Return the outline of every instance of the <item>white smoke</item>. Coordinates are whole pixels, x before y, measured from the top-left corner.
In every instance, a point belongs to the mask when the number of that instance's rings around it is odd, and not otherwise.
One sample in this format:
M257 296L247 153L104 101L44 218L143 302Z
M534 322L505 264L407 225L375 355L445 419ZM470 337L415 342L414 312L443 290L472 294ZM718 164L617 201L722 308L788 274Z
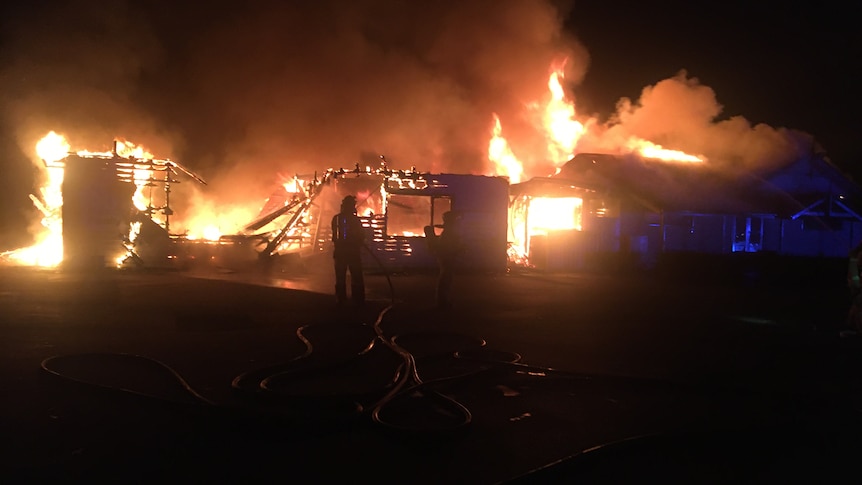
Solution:
M720 118L723 108L718 101L715 92L709 87L701 84L698 79L683 71L675 76L644 88L639 99L634 102L626 98L620 99L616 112L606 124L596 130L594 136L585 143L586 150L600 151L613 148L620 140L630 136L636 136L672 149L705 156L710 163L742 170L751 170L777 166L789 162L799 155L799 144L806 138L804 134L784 128L774 128L764 124L753 125L743 117L737 115L724 119Z

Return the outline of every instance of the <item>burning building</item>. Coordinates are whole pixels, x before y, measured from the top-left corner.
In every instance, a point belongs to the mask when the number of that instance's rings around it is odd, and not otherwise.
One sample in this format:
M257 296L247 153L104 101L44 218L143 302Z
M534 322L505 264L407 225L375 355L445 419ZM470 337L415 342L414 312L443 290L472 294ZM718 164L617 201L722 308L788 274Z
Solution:
M555 176L538 178L512 185L512 207L510 211L510 236L521 250L515 254L523 265L550 270L578 270L623 256L643 267L654 266L664 254L701 254L763 253L788 256L843 258L862 236L862 189L839 170L823 154L811 154L770 172L728 172L709 165L653 162L639 157L583 153L573 157ZM547 216L548 207L554 207L553 218Z
M414 168L396 171L385 166L378 168L331 169L309 176L296 176L289 182L281 185L270 195L257 217L234 234L208 234L172 233L171 193L181 174L205 185L203 179L172 160L156 158L132 145L116 141L112 152L72 152L63 138L51 133L43 143L58 145L40 151L49 178L41 197L31 197L43 213L44 232L35 246L5 253L3 257L24 264L84 269L111 267L146 267L186 269L197 264L226 267L248 266L252 262L270 262L279 256L299 260L329 251L331 235L328 221L337 211L339 202L346 194L357 197L359 213L367 233L366 267L390 272L432 268L437 264L425 243L424 226L441 225L444 212L457 211L465 228L465 268L472 270L504 271L506 267L508 184L506 177L419 172Z
M621 103L618 115L603 123L594 117L579 115L563 87L565 61L551 65L545 96L524 106L526 116L518 123L504 125L502 117L493 112L486 138L487 159L475 153L452 158L483 170L392 170L383 158L381 168L328 169L278 183L261 209L243 206L242 217L226 217L224 211L199 211L182 221L186 229L172 234L170 196L175 174L182 173L200 182L204 180L170 160L159 160L148 154L126 152L135 146L116 146L112 154L61 153L59 158L43 156L50 175L59 173L34 200L45 215L43 222L55 240L63 218L69 219L63 232L71 264L98 265L97 260L149 266L197 264L233 266L285 257L293 261L326 252L330 239L328 223L343 195L355 195L368 238L367 268L401 271L435 266L424 240L424 226L440 224L444 211L459 211L467 240L466 267L481 270L505 270L507 265L548 270L580 270L622 255L642 266L653 266L662 255L674 253L770 253L800 256L842 256L862 235L859 188L836 169L823 154L805 153L793 132L752 125L739 117L718 122L714 93L683 73L646 90L639 104ZM668 107L678 122L665 129L651 122L632 123L659 105ZM56 199L64 168L74 180L62 187L70 201L60 216ZM53 265L62 259L55 250L52 257L29 258L30 264ZM439 168L441 161L436 146L422 162ZM697 107L695 115L684 111L687 106ZM680 92L685 102L671 102ZM107 254L117 248L120 239L120 255ZM534 173L547 175L522 181Z
M294 184L273 194L257 219L246 226L244 237L258 241L258 255L263 258L288 255L306 257L328 251L331 237L330 219L337 211L341 199L348 194L356 197L358 214L366 231L366 268L392 272L427 269L437 265L424 240L424 226L441 224L443 214L448 211L458 211L465 229L465 268L472 270L504 271L506 267L506 223L509 185L506 178L463 174L436 174L407 170L359 168L358 164L353 170L332 169L310 179L296 178Z
M180 182L178 175L183 174L205 184L202 179L172 160L156 158L133 144L115 140L111 152L71 151L64 138L51 131L36 147L45 167L48 181L42 189L41 197L30 197L42 213L42 231L35 246L3 253L4 258L23 264L52 267L62 264L67 269L88 270L129 265L156 267L166 267L176 258L171 242L170 227L172 186Z
M187 233L171 233L171 192L181 174L205 185L201 178L173 161L159 159L118 141L107 153L61 151L43 158L51 180L40 198L32 197L43 213L47 236L34 260L33 247L4 255L34 264L53 265L62 261L67 268L86 268L134 266L186 268L195 263L220 266L234 266L286 257L298 261L330 251L330 221L344 195L353 195L367 235L366 269L397 272L434 268L435 262L426 245L423 227L441 224L443 212L459 212L466 244L464 266L466 270L505 271L510 265L549 271L580 271L614 260L650 267L666 254L691 253L708 254L765 253L795 256L842 257L862 236L862 190L820 154L810 154L770 172L728 171L709 164L655 161L636 155L578 154L562 165L555 175L512 184L508 177L389 169L384 159L380 168L327 169L319 175L297 176L276 188L257 215L236 233L201 237Z
M592 253L596 253L602 245L599 237L615 233L602 226L609 221L613 224L619 216L619 200L611 198L607 193L583 184L576 185L573 181L551 177L541 177L511 186L508 230L510 262L516 266L549 270L574 270L584 268L584 259ZM603 245L609 249L615 247L612 240Z

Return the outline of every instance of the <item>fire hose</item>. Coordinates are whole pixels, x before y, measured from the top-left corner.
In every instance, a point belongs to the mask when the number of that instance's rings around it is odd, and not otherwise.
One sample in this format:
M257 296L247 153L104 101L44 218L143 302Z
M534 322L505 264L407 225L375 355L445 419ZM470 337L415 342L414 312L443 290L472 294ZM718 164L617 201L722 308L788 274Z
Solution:
M361 325L368 333L367 342L359 351L335 362L309 363L315 354L313 342L307 335L314 326L298 327L295 335L305 346L305 351L284 364L239 374L232 382L232 389L244 398L238 406L212 400L196 390L177 372L168 365L150 357L128 354L82 354L50 357L41 362L41 369L51 376L78 384L131 395L222 417L252 418L270 427L275 420L287 425L336 426L366 420L389 430L419 436L445 436L464 431L472 422L473 416L467 406L437 389L436 385L499 369L552 373L567 377L573 375L551 369L521 364L518 354L489 357L489 353L476 350L484 347L485 342L477 339L465 349L449 352L449 357L474 364L466 370L436 379L423 379L420 373L421 361L402 342L404 336L387 336L382 328L383 321L396 305L394 287L387 271L391 301L377 316L372 325ZM378 388L359 392L342 393L332 390L316 393L295 392L294 383L310 376L314 378L353 366L361 359L379 358L386 363L389 371ZM149 368L168 376L175 384L175 392L168 394L133 389L120 382L105 382L93 378L89 371L112 363L125 363ZM577 464L597 454L590 450L612 450L617 444L610 443L570 456L562 465ZM538 469L521 478L528 479L541 475L542 469Z
M484 372L505 361L516 362L521 358L516 354L507 354L498 362L466 357L475 355L475 349L485 347L484 339L470 339L462 348L451 348L438 355L425 356L428 360L445 358L451 363L458 359L457 372L427 380L421 378L416 356L400 343L403 337L386 335L381 327L384 317L396 306L394 285L384 265L368 247L364 246L384 271L389 287L391 300L370 326L362 325L367 333L367 341L356 353L328 362L314 362L315 348L306 333L316 330L311 326L300 326L294 334L305 346L304 352L282 364L244 372L236 376L231 383L231 389L243 400L237 405L216 402L197 391L172 367L154 358L135 354L93 353L49 357L41 362L41 369L51 376L81 385L126 393L138 397L201 409L245 416L252 414L282 419L288 422L344 422L366 417L378 425L400 432L442 434L457 432L467 427L472 421L472 414L466 406L434 388L438 385ZM136 389L115 378L103 379L99 378L99 368L117 369L125 366L145 368L174 382L174 390L167 393ZM354 388L344 392L308 384L317 381L326 383L330 375L354 368L363 363L384 371L371 388Z
M239 405L219 403L198 392L172 367L154 358L135 354L107 353L78 354L49 357L41 362L41 369L50 375L65 381L105 391L114 391L170 405L196 409L221 415L244 417L254 416L270 421L274 418L287 423L345 423L369 417L373 423L400 432L438 435L456 432L467 427L472 422L472 415L466 406L434 389L437 384L474 375L492 368L491 363L474 361L466 370L459 368L455 374L425 381L420 377L416 357L398 343L398 337L387 338L379 327L390 306L380 313L372 328L375 335L360 352L337 361L318 365L305 365L314 355L314 345L304 334L313 328L306 326L298 328L295 335L307 345L305 352L284 364L242 373L234 378L230 386L242 399ZM311 391L306 390L309 379L326 381L326 374L357 366L361 360L370 358L383 363L387 376L377 389L344 390L313 387ZM116 374L118 369L143 369L162 380L173 381L172 389L164 390L165 384L155 385L155 391L141 389L137 381L123 382L124 375L104 377L105 373ZM475 341L474 347L482 347L485 341Z

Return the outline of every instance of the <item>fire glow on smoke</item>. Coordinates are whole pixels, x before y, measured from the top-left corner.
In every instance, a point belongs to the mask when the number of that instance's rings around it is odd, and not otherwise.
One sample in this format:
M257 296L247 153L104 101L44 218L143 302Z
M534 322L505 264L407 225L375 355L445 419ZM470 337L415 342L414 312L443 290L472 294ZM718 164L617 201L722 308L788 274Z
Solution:
M45 182L38 195L30 197L42 213L41 232L35 235L36 243L29 247L8 252L4 256L18 264L50 267L57 266L62 260L62 193L63 167L61 161L70 153L71 147L64 137L52 131L36 144L37 156L44 162ZM579 119L573 101L567 98L562 82L564 76L562 67L552 68L548 81L548 93L546 101L533 103L526 109L538 112L539 131L545 134L547 152L544 156L558 169L578 152L579 141L598 125L597 120L588 117ZM222 234L229 234L240 229L259 212L253 208L220 207L202 206L182 219L186 237L193 239L218 240ZM555 229L581 229L579 217L582 200L558 199L535 200L530 210L529 233L536 234ZM525 175L524 165L504 135L503 121L494 112L487 153L493 175L507 176L511 183L521 182ZM618 143L613 150L620 154L634 153L648 159L676 162L704 162L704 157L666 148L635 136L630 136ZM134 170L133 181L137 187L132 201L139 211L152 209L153 202L146 189L153 177L152 171L143 168ZM118 142L116 155L132 159L151 160L153 155L132 143ZM113 154L78 151L81 156L113 156ZM286 183L283 188L289 193L298 191L300 187ZM137 226L131 225L128 239L134 241ZM156 211L149 210L154 221L163 224Z
M547 157L557 169L578 153L578 142L599 124L595 118L578 119L574 102L567 98L561 82L564 78L562 67L552 69L548 82L549 96L541 110L539 131L543 132L547 141ZM512 183L520 183L524 174L524 164L520 161L504 136L502 122L495 113L488 150L488 158L493 163L496 175L507 176ZM617 154L633 153L646 159L670 162L705 162L705 157L665 148L659 145L635 136L629 136L614 147Z

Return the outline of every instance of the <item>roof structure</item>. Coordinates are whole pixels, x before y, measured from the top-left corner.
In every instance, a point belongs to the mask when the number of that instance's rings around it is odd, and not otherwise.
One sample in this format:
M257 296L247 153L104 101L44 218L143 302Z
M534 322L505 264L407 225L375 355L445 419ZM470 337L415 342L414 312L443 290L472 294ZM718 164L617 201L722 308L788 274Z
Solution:
M803 204L784 188L755 173L724 171L704 163L684 163L650 160L632 156L618 156L603 154L582 153L567 162L553 178L567 181L572 184L622 199L632 200L650 210L663 211L720 214L771 214L782 217L789 217L804 208Z

